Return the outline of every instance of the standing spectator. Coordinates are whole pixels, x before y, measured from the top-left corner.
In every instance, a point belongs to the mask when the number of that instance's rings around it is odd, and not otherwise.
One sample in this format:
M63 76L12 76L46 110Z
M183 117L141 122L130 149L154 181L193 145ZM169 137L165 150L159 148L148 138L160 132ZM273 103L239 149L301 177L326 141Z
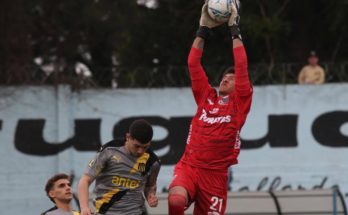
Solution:
M63 173L59 174L57 174L50 178L47 182L45 188L46 193L49 198L55 205L56 206L42 213L41 215L79 215L79 213L75 211L72 210L71 202L73 198L73 193L71 187L70 180L69 176Z
M185 151L180 160L175 167L174 174L174 178L169 188L169 194L168 198L169 208L169 215L183 215L185 208L189 207L192 202L195 202L194 207L194 215L211 215L216 214L223 215L226 209L228 174L228 167L238 163L238 157L240 150L240 132L245 122L250 109L253 91L248 74L247 55L241 37L238 24L239 20L239 16L238 12L239 4L239 0L232 0L232 14L228 22L228 26L231 34L232 46L231 51L234 57L235 67L235 71L227 71L223 76L219 86L218 93L209 83L206 74L201 64L204 45L210 34L211 29L222 24L215 21L210 18L207 11L207 3L203 4L199 27L188 58L188 64L194 98L197 105L197 111L191 122L188 138Z
M146 213L144 195L150 207L156 207L158 203L156 193L157 183L157 178L160 168L160 162L157 156L149 149L153 135L153 131L152 127L147 121L140 119L133 122L129 128L129 132L125 134L125 139L120 140L116 139L111 141L104 145L90 162L84 174L79 181L78 189L78 193L81 209L81 215L89 215L94 214L88 204L89 196L89 187L94 180L95 182L95 190L96 197L94 203L96 215L141 215Z
M309 64L303 67L300 72L298 76L298 83L301 84L323 84L325 81L325 73L323 68L319 65L318 66L319 59L315 51L311 51L310 54L310 56L308 58L308 62Z

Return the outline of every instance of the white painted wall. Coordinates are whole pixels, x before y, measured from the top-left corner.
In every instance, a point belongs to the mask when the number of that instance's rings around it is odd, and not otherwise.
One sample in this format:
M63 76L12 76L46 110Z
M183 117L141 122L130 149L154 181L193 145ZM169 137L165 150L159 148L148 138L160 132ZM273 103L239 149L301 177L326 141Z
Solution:
M168 119L172 117L193 116L195 112L195 105L190 88L139 89L125 90L88 90L80 92L73 92L66 85L58 88L48 87L12 87L0 88L0 119L2 123L0 133L0 200L1 214L21 214L36 215L52 206L43 189L47 179L52 175L58 172L75 173L78 180L94 152L84 152L78 151L71 147L56 155L46 156L39 156L24 154L16 149L14 143L15 132L19 119L45 119L44 136L45 141L53 143L62 142L74 136L74 119L101 119L101 141L106 142L112 138L113 127L122 119L134 116L158 116ZM348 141L344 147L331 147L320 145L313 136L311 129L314 120L323 114L335 111L348 112L348 84L327 84L322 86L300 86L296 85L255 87L252 108L246 124L242 132L242 138L247 140L262 138L268 131L268 115L276 115L293 114L298 115L297 134L298 147L280 148L273 148L266 144L262 148L242 150L238 165L233 168L235 180L232 185L235 192L245 186L250 190L256 190L263 178L265 183L261 190L269 189L271 182L276 180L276 190L288 185L295 189L299 186L308 189L321 184L324 189L338 184L344 194L348 196ZM164 165L161 170L158 182L159 191L170 183L173 166ZM155 130L155 140L163 139L167 134L165 129L157 126ZM348 122L341 125L339 132L348 139ZM73 187L76 191L76 182Z

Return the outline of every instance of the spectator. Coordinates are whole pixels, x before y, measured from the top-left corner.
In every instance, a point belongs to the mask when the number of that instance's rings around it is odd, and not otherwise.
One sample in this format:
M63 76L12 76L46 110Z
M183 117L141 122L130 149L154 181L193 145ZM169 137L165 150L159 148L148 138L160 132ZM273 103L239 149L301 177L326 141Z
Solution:
M301 84L323 84L325 81L325 73L323 68L319 65L318 66L319 59L315 51L311 51L310 54L310 56L308 58L308 62L309 64L303 67L300 72L298 76L298 83Z
M70 177L67 175L63 173L59 174L57 174L51 177L47 182L45 188L46 193L49 198L55 205L56 206L42 213L41 215L79 215L79 213L75 211L72 210L71 201L73 198L73 193L71 187L70 181Z

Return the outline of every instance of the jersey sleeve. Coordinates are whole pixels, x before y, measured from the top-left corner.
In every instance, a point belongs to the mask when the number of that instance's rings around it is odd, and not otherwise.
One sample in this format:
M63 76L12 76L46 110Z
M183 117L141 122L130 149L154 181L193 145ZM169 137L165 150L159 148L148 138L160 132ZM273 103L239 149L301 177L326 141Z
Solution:
M246 52L244 46L240 46L236 48L233 48L233 53L235 65L235 86L236 94L240 96L248 96L252 91L251 83L250 83L248 71L248 65Z
M188 58L188 68L189 70L192 87L192 89L196 104L199 105L204 97L204 96L210 88L211 88L207 77L201 64L201 59L203 54L203 50L192 47Z
M248 114L250 110L252 99L253 89L249 79L247 57L244 46L240 46L233 49L233 53L235 65L235 92L236 98L235 96L236 101L235 101L238 109L238 113L237 118L238 128L234 147L233 152L233 156L235 160L233 164L239 163L238 162L237 158L240 152L241 143L240 136L240 132L246 120Z
M108 149L106 147L106 149L99 151L89 163L84 173L94 179L99 175L102 170L106 165L107 161L108 161L110 156L108 155L110 154Z
M252 99L253 89L250 82L249 78L248 69L247 65L248 65L246 52L244 46L240 46L238 47L233 49L233 53L235 64L235 88L236 102L238 107L239 113L239 127L241 128L243 125L246 119L247 114L249 113Z

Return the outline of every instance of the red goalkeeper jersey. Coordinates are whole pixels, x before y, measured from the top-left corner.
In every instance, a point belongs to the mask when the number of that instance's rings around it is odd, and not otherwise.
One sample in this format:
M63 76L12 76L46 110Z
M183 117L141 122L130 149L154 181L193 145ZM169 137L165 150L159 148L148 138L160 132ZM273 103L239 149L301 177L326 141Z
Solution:
M208 79L201 65L202 50L192 47L189 55L188 62L193 94L197 105L197 111L191 122L186 148L180 161L196 167L210 169L225 171L228 166L238 163L237 157L240 151L240 131L245 121L251 105L253 91L248 77L247 64L247 57L245 52L244 45L233 49L233 53L235 65L235 88L233 93L224 97L219 96L216 90L210 86Z

